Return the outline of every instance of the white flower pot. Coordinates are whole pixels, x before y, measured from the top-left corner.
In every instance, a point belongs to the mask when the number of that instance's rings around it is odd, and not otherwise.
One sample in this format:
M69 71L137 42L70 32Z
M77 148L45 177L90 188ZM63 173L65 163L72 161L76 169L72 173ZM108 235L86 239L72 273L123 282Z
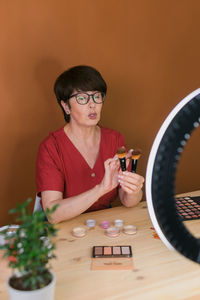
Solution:
M23 291L12 288L9 284L9 280L8 279L7 284L9 295L9 299L12 300L54 300L55 282L55 275L51 273L52 277L52 281L46 286L40 289L35 290L31 291Z

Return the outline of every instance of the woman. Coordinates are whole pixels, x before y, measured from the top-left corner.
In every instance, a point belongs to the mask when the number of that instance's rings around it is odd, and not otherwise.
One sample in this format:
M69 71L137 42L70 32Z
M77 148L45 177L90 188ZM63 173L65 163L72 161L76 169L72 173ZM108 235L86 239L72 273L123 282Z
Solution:
M98 123L100 119L101 112L107 89L106 83L99 72L93 68L88 66L76 66L66 71L59 76L55 83L54 89L57 100L63 111L66 122L65 126L49 135L40 145L37 162L36 182L37 184L37 193L42 199L42 204L44 209L53 207L56 204L60 204L53 215L51 222L56 223L67 220L79 215L83 212L108 208L112 200L116 197L118 192L122 204L127 207L131 207L137 204L142 198L142 188L144 180L142 176L127 171L124 173L121 172L118 158L116 154L117 149L125 145L123 136L115 130L107 129L99 126Z

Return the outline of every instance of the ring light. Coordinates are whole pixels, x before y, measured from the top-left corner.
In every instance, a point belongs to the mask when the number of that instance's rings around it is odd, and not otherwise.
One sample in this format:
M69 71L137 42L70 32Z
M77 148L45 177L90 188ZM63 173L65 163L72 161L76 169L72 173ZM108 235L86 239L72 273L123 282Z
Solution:
M176 250L186 257L200 264L200 239L196 238L187 230L177 212L175 201L175 175L178 162L182 151L193 130L200 125L200 89L197 89L177 104L167 117L159 130L152 146L148 161L146 175L146 196L149 214L154 227L160 238L167 247L172 250Z

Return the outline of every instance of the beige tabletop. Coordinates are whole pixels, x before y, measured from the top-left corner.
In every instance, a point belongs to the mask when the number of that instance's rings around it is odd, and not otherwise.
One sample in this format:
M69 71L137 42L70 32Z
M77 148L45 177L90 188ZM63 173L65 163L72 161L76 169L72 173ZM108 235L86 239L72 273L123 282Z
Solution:
M55 300L64 300L68 299L79 300L130 300L134 299L147 300L186 299L194 300L200 299L200 272L199 265L187 259L178 253L173 251L169 251L160 239L155 238L148 212L146 202L141 202L137 207L133 208L117 207L101 211L84 214L69 221L64 222L58 225L59 229L57 240L56 259L52 262L53 270L56 275L56 291ZM92 247L96 245L132 245L134 265L134 270L118 270L112 271L108 270L94 271L91 270L91 259ZM119 218L124 220L125 224L132 224L137 226L138 230L137 235L129 236L122 233L116 238L109 238L104 234L104 230L98 224L103 220L109 220L112 224L114 220ZM97 224L95 228L88 231L86 236L82 238L76 238L71 235L72 229L77 226L84 226L86 229L85 221L90 218L96 219ZM8 299L5 282L10 272L3 261L1 261L0 284L0 300ZM200 220L184 222L186 225L196 237L200 237ZM200 191L198 192L190 193L190 195L199 195Z

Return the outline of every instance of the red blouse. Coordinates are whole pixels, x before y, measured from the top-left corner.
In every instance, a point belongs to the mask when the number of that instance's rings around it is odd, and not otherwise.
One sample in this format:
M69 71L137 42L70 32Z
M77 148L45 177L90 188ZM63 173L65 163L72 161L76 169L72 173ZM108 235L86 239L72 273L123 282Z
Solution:
M101 137L99 153L97 159L93 168L90 168L86 161L64 132L64 127L50 134L40 145L37 159L36 176L37 193L40 197L41 192L49 190L55 191L59 191L63 193L63 198L66 198L80 194L92 188L101 182L103 178L105 170L104 169L104 161L114 156L118 148L125 145L123 136L117 131L101 127ZM97 200L87 211L90 211L108 208L110 206L110 202L117 196L117 187Z

